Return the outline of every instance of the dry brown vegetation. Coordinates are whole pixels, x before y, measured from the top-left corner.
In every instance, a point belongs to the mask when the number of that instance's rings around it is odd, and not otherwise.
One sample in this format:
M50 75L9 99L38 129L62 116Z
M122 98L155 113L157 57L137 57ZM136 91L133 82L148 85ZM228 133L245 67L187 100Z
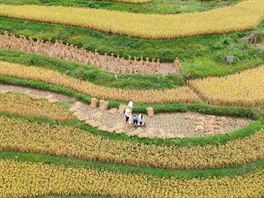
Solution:
M101 55L97 52L88 52L84 49L77 48L76 46L66 44L66 45L61 42L56 41L55 43L49 42L44 42L38 38L36 42L31 38L27 39L23 36L18 37L5 33L4 35L0 35L0 49L8 49L21 51L23 52L39 54L50 57L54 57L63 59L67 61L73 61L87 64L95 66L107 71L115 73L143 74L150 74L154 73L159 74L174 73L178 73L180 70L180 63L177 58L174 63L161 63L159 59L156 60L147 58L130 57L126 60L118 55L114 56L114 54L108 55L107 54Z

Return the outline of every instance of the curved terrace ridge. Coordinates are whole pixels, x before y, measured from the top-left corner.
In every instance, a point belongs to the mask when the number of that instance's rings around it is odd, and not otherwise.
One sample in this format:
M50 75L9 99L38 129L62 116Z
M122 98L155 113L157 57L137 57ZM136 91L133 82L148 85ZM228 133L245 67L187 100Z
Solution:
M133 100L134 102L141 103L155 103L178 102L193 103L201 101L200 97L210 103L220 105L231 105L252 107L263 104L263 80L263 65L257 68L249 70L222 78L206 78L203 80L192 80L188 82L189 87L187 86L161 90L145 90L125 89L106 87L72 77L56 71L35 67L9 63L0 61L0 75L3 76L13 77L36 81L40 81L57 85L72 89L81 93L94 97L108 100L127 101ZM217 90L211 88L218 83ZM223 89L224 85L231 87ZM228 96L226 100L224 96Z
M45 69L15 64L0 62L0 75L5 76L21 78L29 80L35 80L60 85L94 97L101 98L109 100L112 99L122 101L128 101L132 100L139 103L152 103L175 102L182 102L191 103L199 101L199 97L188 87L180 87L171 89L161 90L144 90L120 89L107 87L94 84L90 82L81 80L59 73L60 72Z

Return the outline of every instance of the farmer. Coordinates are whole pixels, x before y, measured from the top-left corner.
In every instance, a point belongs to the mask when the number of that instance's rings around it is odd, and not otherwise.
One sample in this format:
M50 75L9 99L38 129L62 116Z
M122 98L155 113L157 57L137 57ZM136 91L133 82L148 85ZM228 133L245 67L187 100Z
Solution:
M132 115L132 110L128 105L127 108L125 110L125 119L127 123Z
M128 107L133 108L133 101L129 101L128 106Z

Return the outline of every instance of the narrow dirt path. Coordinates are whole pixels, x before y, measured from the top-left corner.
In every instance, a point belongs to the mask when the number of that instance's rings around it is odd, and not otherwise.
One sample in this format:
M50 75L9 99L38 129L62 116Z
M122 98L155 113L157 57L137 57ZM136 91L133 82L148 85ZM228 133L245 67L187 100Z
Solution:
M136 128L125 123L124 115L119 113L117 109L101 110L98 108L94 109L89 105L82 102L61 94L54 93L47 91L42 91L35 89L10 85L6 85L0 84L0 92L10 92L27 94L31 97L39 99L46 98L52 103L60 101L68 103L73 114L81 120L92 126L108 132L126 133L129 135L136 135L140 137L147 137L152 138L157 137L161 138L188 137L195 137L227 133L239 128L243 127L249 124L252 120L237 118L213 116L189 112L183 113L165 113L157 114L152 117L147 117L147 126L142 128Z

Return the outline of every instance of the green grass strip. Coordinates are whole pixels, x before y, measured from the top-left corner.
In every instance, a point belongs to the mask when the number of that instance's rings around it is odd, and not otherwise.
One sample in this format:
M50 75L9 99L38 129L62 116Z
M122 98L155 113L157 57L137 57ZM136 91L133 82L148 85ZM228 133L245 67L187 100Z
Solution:
M264 167L264 160L262 160L252 163L247 164L242 166L225 168L215 169L202 169L180 170L176 170L156 168L141 167L122 165L111 163L97 162L77 159L73 158L52 156L52 155L40 154L17 152L0 152L0 159L9 160L13 160L25 162L30 162L39 163L50 164L58 166L75 167L79 167L90 168L100 170L104 170L118 173L131 174L144 174L162 178L164 177L169 178L173 177L183 179L199 178L222 177L226 176L230 177L235 176L247 174L255 171Z

